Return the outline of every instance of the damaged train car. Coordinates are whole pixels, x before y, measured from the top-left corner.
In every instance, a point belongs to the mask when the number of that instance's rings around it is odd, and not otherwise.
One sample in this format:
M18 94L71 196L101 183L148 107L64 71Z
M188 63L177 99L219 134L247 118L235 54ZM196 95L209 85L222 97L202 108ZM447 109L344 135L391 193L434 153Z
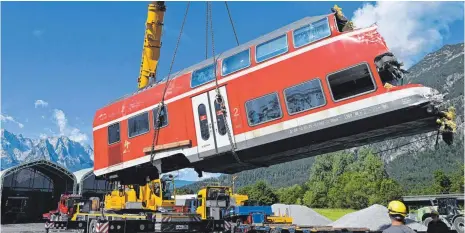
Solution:
M93 124L95 175L119 180L123 183L144 183L148 177L153 180L161 173L187 168L194 168L199 172L235 173L241 171L290 161L389 139L437 130L440 110L437 106L442 103L441 95L434 89L417 84L402 84L403 71L400 63L390 51L375 25L367 28L354 29L337 13L305 18L225 52L220 55L216 63L209 59L179 72L171 78L164 100L164 104L160 105L166 82L159 82L97 110ZM161 112L160 119L156 117L160 107ZM222 94L220 99L217 94L217 89Z

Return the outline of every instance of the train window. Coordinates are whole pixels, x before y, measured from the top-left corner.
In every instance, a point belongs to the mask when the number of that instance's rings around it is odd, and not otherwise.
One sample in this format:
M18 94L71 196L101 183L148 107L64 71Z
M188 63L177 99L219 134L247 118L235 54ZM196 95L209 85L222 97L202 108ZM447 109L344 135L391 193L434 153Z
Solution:
M312 23L306 26L300 28L293 31L293 36L294 44L295 48L301 47L308 44L322 39L327 37L331 35L331 33L329 25L328 18L325 18L318 21Z
M143 134L149 131L149 116L148 112L146 112L128 119L128 134L130 138L133 137Z
M153 118L154 128L161 128L167 125L168 123L167 109L166 105L164 105L161 110L160 115L159 126L157 126L156 121L156 115L157 117L159 107L157 107L154 109L153 110Z
M286 89L284 91L284 95L287 107L288 113L291 115L325 105L326 103L323 92L320 80L318 79L314 79L309 81L308 81Z
M285 34L281 36L268 41L256 46L256 61L258 62L262 62L266 60L270 59L274 57L287 52L288 50L287 35Z
M215 64L211 64L211 65L205 67L198 70L196 70L192 73L191 80L191 88L194 88L209 82L215 79Z
M239 70L246 68L251 65L250 58L250 49L248 49L241 52L224 59L222 62L222 75L225 76Z
M328 80L332 95L334 100L337 101L351 97L357 96L374 90L376 88L371 74L368 65L364 63L365 64L360 64L332 74L328 75L327 80Z
M108 126L108 144L112 144L116 143L120 141L120 126L119 122Z
M248 122L250 126L254 126L260 124L277 119L282 117L282 112L279 101L277 93L273 93L266 95L246 102L246 110L247 114Z
M199 122L200 124L201 136L204 141L208 140L210 135L209 131L207 113L206 107L204 104L200 104L198 107Z
M218 104L217 99L215 99L215 109L217 124L218 131L220 135L225 135L227 131L226 132L225 120L224 122L223 112L221 111L221 107L219 103Z

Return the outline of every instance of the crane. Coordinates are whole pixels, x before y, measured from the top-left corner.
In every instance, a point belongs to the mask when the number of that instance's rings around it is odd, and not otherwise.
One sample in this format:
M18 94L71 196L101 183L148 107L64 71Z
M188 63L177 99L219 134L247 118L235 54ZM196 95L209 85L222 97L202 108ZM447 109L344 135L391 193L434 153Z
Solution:
M148 13L146 23L146 27L143 46L141 62L140 73L138 79L138 88L141 89L145 88L149 84L150 78L154 78L157 70L158 62L160 55L160 51L162 43L161 40L163 24L164 16L166 9L164 1L155 1L150 3L148 7Z

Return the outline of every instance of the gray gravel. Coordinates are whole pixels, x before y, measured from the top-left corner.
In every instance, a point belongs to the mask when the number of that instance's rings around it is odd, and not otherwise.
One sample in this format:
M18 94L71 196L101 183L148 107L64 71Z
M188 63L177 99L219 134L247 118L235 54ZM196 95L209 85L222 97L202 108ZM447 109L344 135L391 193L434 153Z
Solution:
M387 228L391 225L391 221L388 215L388 209L384 206L376 204L367 208L345 215L336 221L328 225L335 227L343 227L364 228L368 228L372 231L381 231ZM406 219L406 225L413 229L419 232L426 232L427 227L410 219Z
M286 214L293 218L293 224L305 226L325 226L331 223L331 220L319 214L310 208L305 206L297 205L273 204L272 209L275 215L282 215Z
M3 233L39 233L45 232L45 228L44 223L26 223L24 224L4 224L0 225L0 232Z

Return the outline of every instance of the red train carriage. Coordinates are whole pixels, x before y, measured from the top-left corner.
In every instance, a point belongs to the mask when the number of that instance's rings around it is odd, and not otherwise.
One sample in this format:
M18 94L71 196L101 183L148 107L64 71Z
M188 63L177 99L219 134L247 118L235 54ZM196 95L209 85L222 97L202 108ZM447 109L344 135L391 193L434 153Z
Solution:
M395 65L396 60L377 31L377 26L341 32L332 13L324 16L308 17L221 54L216 64L210 59L181 71L174 75L167 88L160 126L155 127L154 115L161 100L165 83L159 83L107 105L96 112L93 126L95 158L94 172L97 176L116 177L124 183L144 182L146 176L155 177L158 173L151 160L150 150L155 134L158 130L157 147L153 162L164 172L190 167L209 172L232 173L261 166L267 166L401 136L436 130L436 117L431 113L435 106L435 90L417 84L397 85L399 67ZM216 101L215 66L224 103L228 113L226 125L219 105ZM238 158L231 153L231 143L235 146ZM231 142L227 132L231 132Z

